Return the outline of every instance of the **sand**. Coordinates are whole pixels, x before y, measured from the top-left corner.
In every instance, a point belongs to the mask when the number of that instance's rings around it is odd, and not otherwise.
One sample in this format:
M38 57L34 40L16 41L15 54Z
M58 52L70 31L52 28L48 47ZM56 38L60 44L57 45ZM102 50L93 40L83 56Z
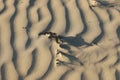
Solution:
M120 1L118 0L60 0L0 0L0 80L120 80ZM39 36L38 34L44 32L52 32L62 36L63 42L59 44L53 39L49 39L47 35L43 35Z

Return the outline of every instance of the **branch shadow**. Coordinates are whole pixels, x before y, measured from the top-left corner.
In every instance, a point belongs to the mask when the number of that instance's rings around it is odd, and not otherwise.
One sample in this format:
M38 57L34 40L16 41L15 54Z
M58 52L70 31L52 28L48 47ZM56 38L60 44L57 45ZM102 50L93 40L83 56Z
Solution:
M96 0L102 5L100 6L109 7L113 7L113 4L111 4L107 1L100 0Z
M92 45L86 42L85 41L80 35L75 35L77 36L70 36L66 37L62 36L60 37L64 44L64 42L65 42L70 45L77 47L79 47L83 45ZM70 48L66 46L62 46L68 48L69 50Z
M63 44L58 45L62 48L66 49L67 50L71 53L72 52L70 47L68 46L69 45Z

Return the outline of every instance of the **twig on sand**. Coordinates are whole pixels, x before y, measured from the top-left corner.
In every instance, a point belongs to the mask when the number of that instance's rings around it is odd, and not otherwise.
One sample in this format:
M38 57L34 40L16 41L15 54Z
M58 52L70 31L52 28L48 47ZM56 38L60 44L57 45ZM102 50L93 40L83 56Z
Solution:
M83 66L84 65L83 62L81 62L78 58L74 56L63 52L59 50L57 50L57 55L60 54L61 54L66 57L72 62L75 61L79 63L79 64Z
M49 32L43 32L38 34L39 36L44 35L48 35L48 38L51 39L55 39L55 41L59 44L61 44L63 42L60 35L57 35L57 33Z

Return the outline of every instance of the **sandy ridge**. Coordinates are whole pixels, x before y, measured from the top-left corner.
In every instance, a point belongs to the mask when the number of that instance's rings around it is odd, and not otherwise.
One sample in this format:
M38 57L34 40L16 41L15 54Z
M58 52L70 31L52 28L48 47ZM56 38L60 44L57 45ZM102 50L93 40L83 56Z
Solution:
M90 7L90 4L88 0L37 0L32 2L31 0L18 0L20 1L12 0L0 0L0 80L119 80L120 70L119 66L120 66L119 62L120 58L119 54L120 54L119 46L120 42L118 35L119 35L120 31L117 31L120 25L120 13L118 8L110 7L105 8L106 6L102 7L96 6L98 7ZM61 46L53 40L49 40L47 36L43 35L44 36L38 36L39 32L49 31L54 32L65 37L63 39L65 42ZM63 53L56 54L58 49ZM78 62L80 61L84 64L82 65ZM86 43L81 44L82 40Z

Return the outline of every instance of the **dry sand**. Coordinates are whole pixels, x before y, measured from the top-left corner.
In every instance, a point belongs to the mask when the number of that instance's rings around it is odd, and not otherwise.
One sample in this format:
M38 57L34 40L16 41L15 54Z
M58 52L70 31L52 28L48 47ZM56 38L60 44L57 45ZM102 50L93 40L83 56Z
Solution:
M0 0L0 80L120 80L120 0L98 0L97 2L93 2L96 0ZM63 36L63 42L61 46L54 40L50 40L46 35L38 36L39 32L46 32L51 31ZM56 54L58 50L60 53Z

